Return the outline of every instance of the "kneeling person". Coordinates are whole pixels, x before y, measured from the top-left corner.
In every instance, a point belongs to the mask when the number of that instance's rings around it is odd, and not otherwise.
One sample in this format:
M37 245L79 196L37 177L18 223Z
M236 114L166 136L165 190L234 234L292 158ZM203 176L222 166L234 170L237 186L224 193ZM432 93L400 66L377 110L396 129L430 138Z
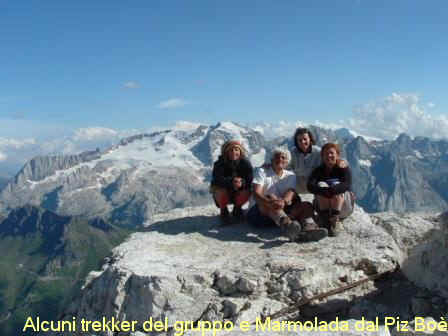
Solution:
M342 167L339 165L340 157L340 149L339 145L332 143L326 143L321 150L322 164L313 171L308 181L308 189L315 195L317 202L317 209L321 225L327 228L330 236L337 236L342 230L341 220L347 217L353 212L354 202L354 195L351 191L352 183L351 171L349 167Z
M220 208L220 216L225 223L230 223L229 219L228 204L235 204L232 213L235 218L241 219L243 215L241 206L249 200L250 194L250 189L253 177L252 166L250 162L247 158L246 150L240 142L235 140L229 140L221 147L221 155L214 164L213 168L211 185L210 189L216 205Z
M253 194L256 204L252 206L247 215L248 222L256 226L261 226L278 225L291 241L304 240L319 240L327 235L327 230L323 228L305 226L312 221L313 210L311 204L307 204L300 202L300 197L295 193L296 181L296 177L294 173L285 169L288 165L290 158L290 152L286 149L280 148L276 148L273 153L270 165L264 166L257 169L253 181ZM309 229L306 231L302 230L303 227Z

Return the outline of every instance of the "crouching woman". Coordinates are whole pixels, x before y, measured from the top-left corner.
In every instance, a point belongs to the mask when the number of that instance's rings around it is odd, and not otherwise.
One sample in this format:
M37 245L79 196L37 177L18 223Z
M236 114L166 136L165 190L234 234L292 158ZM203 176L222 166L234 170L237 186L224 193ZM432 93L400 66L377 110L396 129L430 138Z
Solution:
M243 214L241 207L249 200L250 194L250 189L253 177L253 169L251 164L247 157L247 152L239 141L233 140L225 142L221 149L221 154L217 161L214 163L212 175L211 187L210 189L216 204L220 209L220 217L226 222L230 216L227 206L229 204L234 204L232 215L237 218L241 218Z
M321 154L322 164L318 167L314 169L308 181L307 187L310 192L314 194L317 201L317 209L320 225L327 228L329 236L337 236L342 230L341 220L349 216L353 212L354 199L352 191L351 193L352 181L351 169L348 166L343 168L340 165L340 149L339 145L332 143L327 143L322 147Z

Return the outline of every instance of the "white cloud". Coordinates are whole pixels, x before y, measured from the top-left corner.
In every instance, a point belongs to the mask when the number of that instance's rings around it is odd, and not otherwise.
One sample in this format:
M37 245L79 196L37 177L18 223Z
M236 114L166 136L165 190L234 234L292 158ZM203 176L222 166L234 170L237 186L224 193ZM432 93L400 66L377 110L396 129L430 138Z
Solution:
M428 111L436 105L431 102L424 102L419 95L411 93L392 93L391 95L354 107L352 117L346 120L336 120L329 122L324 122L317 120L310 124L328 129L349 128L353 134L357 134L369 139L394 139L401 133L406 133L412 137L419 136L424 136L432 138L448 138L448 117L442 115L436 116ZM270 138L281 135L287 136L292 135L297 127L305 127L310 125L301 121L291 122L280 121L275 123L268 123L264 122L251 124L250 126L261 133L266 137Z
M425 136L435 138L446 138L448 133L448 118L445 116L437 116L429 114L425 108L425 104L421 100L419 95L410 93L392 93L392 95L361 105L355 107L353 117L348 120L346 124L350 128L359 133L369 136L388 139L392 139L396 137L401 133L406 133L412 136Z
M89 127L76 129L73 134L62 139L54 138L41 144L41 147L45 153L49 153L76 154L85 151L99 149L103 150L117 143L124 138L133 135L143 133L141 130L132 129L122 130L115 130L110 128L95 126Z
M139 83L135 81L128 81L123 84L123 88L130 89L136 89L141 87Z
M136 134L142 133L141 130L118 130L102 127L87 127L68 132L66 136L51 136L46 139L37 140L34 138L24 138L0 137L0 176L6 174L16 174L23 164L27 161L38 155L77 154L82 152L99 148L103 150L117 143L123 138Z
M114 130L109 128L99 127L88 127L86 128L82 128L75 130L73 137L73 140L77 141L81 141L85 140L90 141L98 139L98 140L114 138L118 135L118 132Z
M173 129L181 131L191 131L196 130L199 126L204 125L199 123L187 121L177 121L174 126Z
M311 124L325 129L331 129L333 130L345 127L344 124L345 123L344 121L334 122L322 122L318 120L317 120Z
M9 147L17 149L20 149L30 145L35 145L37 141L33 138L18 139L8 138L1 138L0 136L0 148Z
M7 155L2 152L0 152L0 161L5 161L7 159Z
M160 102L157 106L158 108L163 109L169 109L182 107L188 104L188 102L183 99L179 98L173 98L168 100Z
M274 123L262 122L258 122L249 124L248 126L262 134L268 139L271 139L275 137L281 136L292 137L297 127L304 127L308 125L298 120L294 122L280 120L280 121Z
M0 176L10 175L16 173L25 162L35 156L41 154L39 146L34 138L28 138L22 139L0 137Z

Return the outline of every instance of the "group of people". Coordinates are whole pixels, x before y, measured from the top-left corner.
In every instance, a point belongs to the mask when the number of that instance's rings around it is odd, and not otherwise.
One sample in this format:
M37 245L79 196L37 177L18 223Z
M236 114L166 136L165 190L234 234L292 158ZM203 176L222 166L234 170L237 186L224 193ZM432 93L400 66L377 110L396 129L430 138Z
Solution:
M351 188L351 171L346 161L342 159L339 145L334 143L326 143L320 151L315 145L315 140L310 130L306 128L298 128L294 135L294 146L292 153L285 147L276 147L272 153L270 162L254 170L251 164L246 150L238 140L227 141L221 148L221 155L214 164L210 189L216 204L220 211L220 217L224 223L229 224L244 217L242 206L247 202L251 202L246 216L249 223L256 226L266 226L277 225L291 241L316 241L328 236L335 236L342 230L341 221L353 212L354 197ZM302 201L300 194L311 193L315 195L313 203ZM232 214L228 209L228 204L233 204Z

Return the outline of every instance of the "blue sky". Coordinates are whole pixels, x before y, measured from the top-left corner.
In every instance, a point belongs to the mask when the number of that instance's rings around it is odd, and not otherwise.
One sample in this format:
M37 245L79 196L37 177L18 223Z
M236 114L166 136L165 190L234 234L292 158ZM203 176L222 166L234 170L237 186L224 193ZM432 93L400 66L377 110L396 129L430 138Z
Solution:
M178 120L212 123L222 120L241 122L291 120L333 122L350 119L356 106L375 107L394 93L418 95L418 109L432 118L448 115L448 97L446 93L448 47L448 1L376 1L354 0L326 1L153 1L31 1L4 1L0 3L0 136L12 137L58 135L76 128L98 126L116 129L146 128L171 124Z

